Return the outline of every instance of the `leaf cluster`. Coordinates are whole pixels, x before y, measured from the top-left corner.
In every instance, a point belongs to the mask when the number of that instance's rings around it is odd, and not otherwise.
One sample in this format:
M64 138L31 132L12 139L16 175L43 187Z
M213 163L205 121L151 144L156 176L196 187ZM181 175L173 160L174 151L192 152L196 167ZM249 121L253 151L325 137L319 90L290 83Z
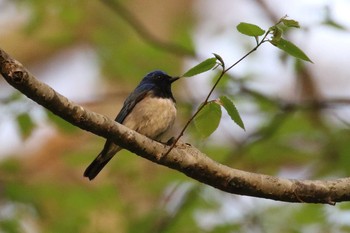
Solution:
M235 63L227 68L224 61L220 55L213 53L214 57L208 58L191 68L182 75L182 77L191 77L204 72L221 67L221 73L207 97L184 128L180 135L182 135L189 123L193 120L197 129L203 137L208 137L216 130L219 125L222 116L221 107L225 108L228 114L235 123L244 130L245 128L244 124L236 107L232 100L226 96L221 96L220 98L213 100L209 100L211 95L218 84L226 73L245 58L253 52L264 43L268 42L286 53L296 58L312 63L311 59L297 46L283 37L283 36L287 28L301 28L297 20L289 19L285 16L280 19L275 25L271 26L268 30L264 30L260 27L254 24L242 22L236 27L239 32L245 35L255 38L257 44L254 48Z

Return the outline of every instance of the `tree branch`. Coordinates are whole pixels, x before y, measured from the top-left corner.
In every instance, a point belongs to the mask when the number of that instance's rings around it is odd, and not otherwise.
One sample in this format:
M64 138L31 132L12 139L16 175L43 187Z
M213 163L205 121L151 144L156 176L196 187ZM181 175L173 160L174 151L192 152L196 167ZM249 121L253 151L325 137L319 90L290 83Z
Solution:
M231 168L216 162L211 159L194 147L183 143L178 143L167 156L163 156L169 147L152 140L129 129L102 115L87 110L64 97L45 84L39 81L31 74L17 61L12 58L0 48L0 72L8 83L31 99L72 124L82 129L105 138L111 138L115 143L132 152L142 157L161 165L177 170L190 177L196 180L226 192L242 195L265 198L288 202L322 203L333 204L337 202L346 201L350 201L350 178L345 178L325 181L315 180L299 180L279 178L266 175L252 173Z

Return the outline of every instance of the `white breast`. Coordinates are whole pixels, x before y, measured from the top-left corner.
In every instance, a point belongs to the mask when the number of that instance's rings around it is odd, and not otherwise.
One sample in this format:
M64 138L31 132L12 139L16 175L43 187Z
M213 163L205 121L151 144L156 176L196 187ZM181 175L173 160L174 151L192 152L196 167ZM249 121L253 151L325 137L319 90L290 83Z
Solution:
M149 97L151 98L146 98L137 103L130 114L127 116L123 122L124 125L144 135L153 139L159 139L173 124L175 120L176 114L176 108L174 103L171 99L167 99L155 97Z

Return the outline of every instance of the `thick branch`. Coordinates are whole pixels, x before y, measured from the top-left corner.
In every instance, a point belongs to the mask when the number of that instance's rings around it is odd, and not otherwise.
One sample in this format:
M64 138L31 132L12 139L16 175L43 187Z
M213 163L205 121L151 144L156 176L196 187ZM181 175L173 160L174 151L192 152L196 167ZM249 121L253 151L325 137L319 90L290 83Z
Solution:
M218 163L211 159L194 147L186 144L177 145L167 156L163 156L169 147L152 140L113 121L104 116L89 111L80 106L75 104L56 92L51 88L45 84L40 82L17 61L0 49L0 72L8 83L36 102L72 124L80 128L88 131L105 138L111 138L116 143L128 150L142 157L157 163L179 171L196 180L229 193L259 197L288 202L297 202L320 203L334 204L337 202L350 200L350 178L346 178L324 181L298 180L286 179L236 170Z

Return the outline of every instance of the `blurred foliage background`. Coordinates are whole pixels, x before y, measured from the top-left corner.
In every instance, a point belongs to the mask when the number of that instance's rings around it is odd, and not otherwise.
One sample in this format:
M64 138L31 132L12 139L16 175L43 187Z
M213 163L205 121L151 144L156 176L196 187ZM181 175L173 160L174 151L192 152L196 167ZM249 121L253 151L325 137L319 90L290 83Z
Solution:
M247 128L245 133L224 116L219 129L208 139L200 139L193 126L183 138L216 160L238 169L290 178L307 179L326 179L350 176L349 86L348 56L350 47L350 5L346 0L280 2L276 0L234 1L184 0L174 1L60 0L0 0L0 46L32 71L37 77L68 97L87 108L114 118L126 96L146 73L159 68L172 75L179 75L190 66L216 53L220 54L228 64L237 60L254 45L254 41L239 34L234 27L241 21L254 23L266 29L286 14L299 21L303 29L288 32L289 39L302 48L315 63L305 64L283 54L271 46L264 46L230 72L219 86L215 95L225 94L233 98ZM284 203L248 197L230 195L198 183L175 171L154 164L126 151L120 152L92 183L83 177L82 172L99 152L104 143L103 139L75 128L46 111L0 80L0 232L235 232L350 232L350 203L341 203L334 206ZM215 72L209 72L190 79L180 81L174 85L174 93L178 103L178 117L174 133L178 132L206 95L215 78Z

